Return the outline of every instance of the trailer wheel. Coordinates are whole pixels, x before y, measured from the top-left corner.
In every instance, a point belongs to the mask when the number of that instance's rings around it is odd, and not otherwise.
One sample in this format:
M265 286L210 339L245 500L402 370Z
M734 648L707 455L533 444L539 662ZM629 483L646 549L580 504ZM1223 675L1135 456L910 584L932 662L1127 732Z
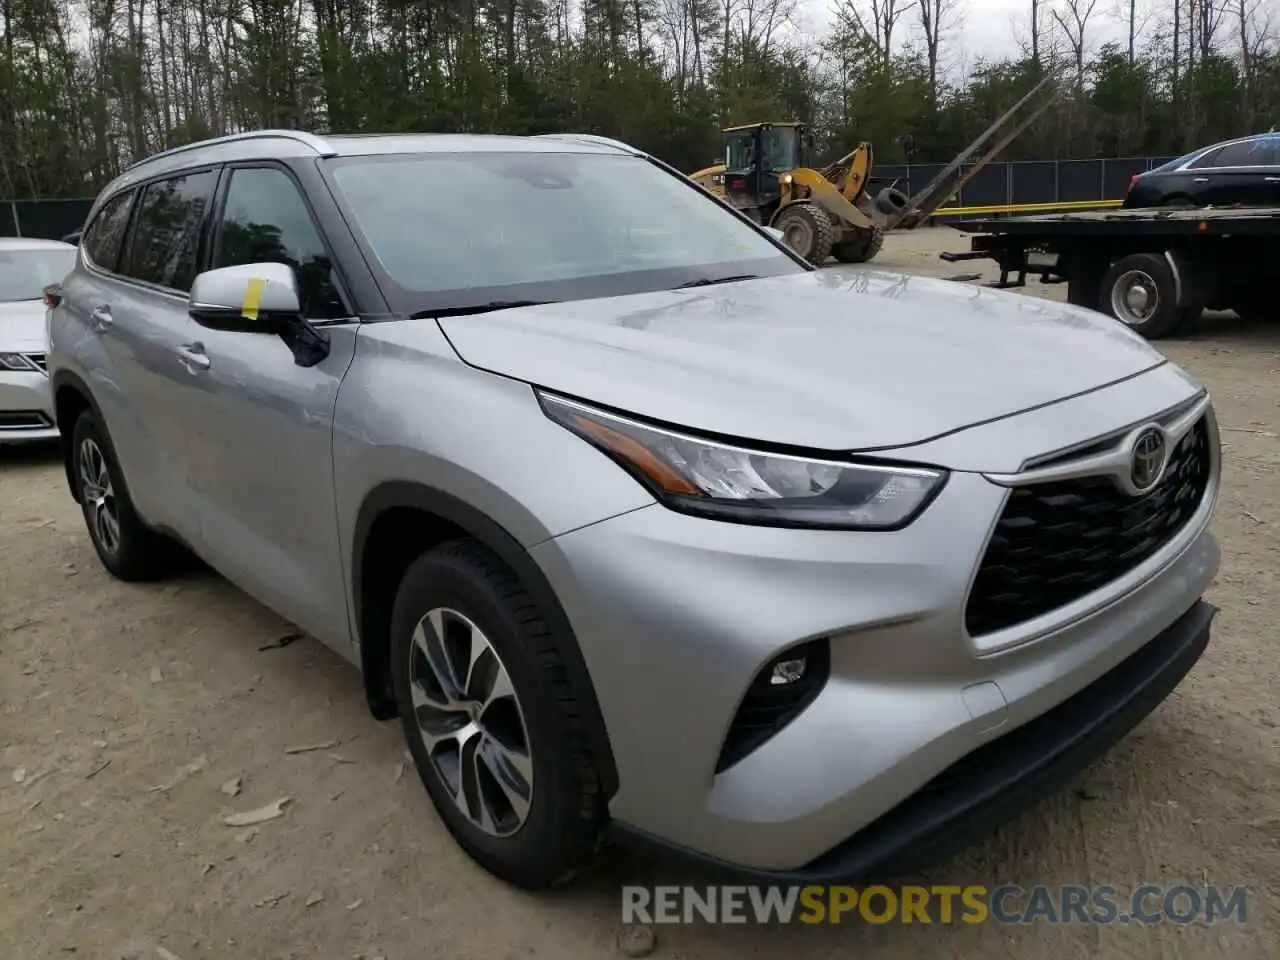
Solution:
M1102 280L1100 294L1102 312L1110 314L1149 340L1159 339L1173 333L1187 318L1188 311L1178 306L1174 275L1166 260L1158 255L1145 253L1127 256L1113 264Z
M831 220L823 209L811 203L798 203L787 207L777 216L772 225L783 232L785 243L794 251L815 266L822 266L830 255L834 237L834 230Z

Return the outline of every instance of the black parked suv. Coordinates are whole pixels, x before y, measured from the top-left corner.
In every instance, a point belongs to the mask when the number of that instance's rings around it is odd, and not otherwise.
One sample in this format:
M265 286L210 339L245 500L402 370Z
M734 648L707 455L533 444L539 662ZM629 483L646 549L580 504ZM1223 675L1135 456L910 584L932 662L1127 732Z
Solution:
M1124 208L1145 208L1167 206L1207 206L1211 205L1280 206L1280 133L1266 133L1218 143L1182 156L1133 178L1123 204Z

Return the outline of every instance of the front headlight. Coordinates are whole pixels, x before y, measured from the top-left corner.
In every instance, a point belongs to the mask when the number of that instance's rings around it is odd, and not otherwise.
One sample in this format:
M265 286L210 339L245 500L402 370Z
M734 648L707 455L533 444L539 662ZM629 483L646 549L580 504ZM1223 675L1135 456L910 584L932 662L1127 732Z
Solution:
M20 353L0 353L0 369L4 369L17 372L39 372L39 368Z
M539 391L540 404L550 418L599 448L631 473L671 509L723 520L774 526L892 531L906 526L927 506L945 483L946 471L915 467L842 462L756 451L661 429Z

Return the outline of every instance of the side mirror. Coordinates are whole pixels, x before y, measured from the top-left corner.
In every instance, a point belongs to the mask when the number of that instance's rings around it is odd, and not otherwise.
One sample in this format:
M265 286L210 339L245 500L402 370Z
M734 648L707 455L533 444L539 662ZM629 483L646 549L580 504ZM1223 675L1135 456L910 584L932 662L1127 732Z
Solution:
M783 231L773 226L765 226L763 229L776 240L781 243L785 243L785 235Z
M237 332L279 334L288 327L302 322L300 302L295 274L292 268L286 264L263 262L215 269L199 274L193 281L189 296L189 314L199 324L214 329Z

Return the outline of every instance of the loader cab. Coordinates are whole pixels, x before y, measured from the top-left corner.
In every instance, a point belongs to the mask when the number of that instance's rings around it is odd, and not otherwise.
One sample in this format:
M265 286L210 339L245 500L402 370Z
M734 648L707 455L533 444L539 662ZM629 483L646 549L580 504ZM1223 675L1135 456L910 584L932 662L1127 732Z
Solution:
M762 208L768 209L776 206L780 199L779 175L808 164L811 137L801 123L759 123L729 128L724 131L725 145L725 163L724 186L726 197L730 202L745 209Z

